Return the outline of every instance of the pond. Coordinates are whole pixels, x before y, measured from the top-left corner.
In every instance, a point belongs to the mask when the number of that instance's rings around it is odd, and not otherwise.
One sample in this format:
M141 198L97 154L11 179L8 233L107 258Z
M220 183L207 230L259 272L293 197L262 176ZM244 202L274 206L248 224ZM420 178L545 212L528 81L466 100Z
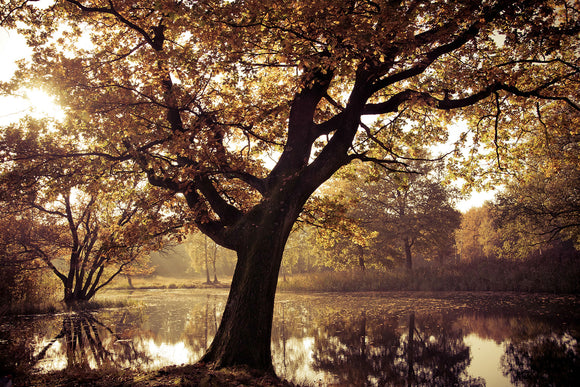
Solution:
M299 384L345 386L434 385L447 386L574 385L580 378L580 297L505 293L441 293L387 292L383 293L314 294L278 293L276 300L272 339L272 353L277 375ZM82 313L20 317L0 320L0 373L30 370L41 373L57 369L131 368L147 370L197 361L205 351L217 329L227 297L226 290L177 289L167 290L107 291L105 297L136 300L136 306Z

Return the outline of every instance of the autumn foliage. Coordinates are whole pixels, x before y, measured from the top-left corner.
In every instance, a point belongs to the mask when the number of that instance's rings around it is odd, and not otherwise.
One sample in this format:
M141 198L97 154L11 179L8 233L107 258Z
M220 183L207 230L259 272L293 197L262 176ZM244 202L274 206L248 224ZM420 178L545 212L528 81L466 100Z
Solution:
M424 147L448 140L448 125L462 118L469 127L458 140L452 171L474 186L484 173L498 178L505 169L518 164L528 144L518 140L542 133L577 131L580 107L577 99L579 10L575 1L430 1L224 1L220 0L139 2L63 0L42 9L30 2L10 1L1 9L0 24L24 34L33 53L29 61L22 62L12 81L1 85L6 94L23 87L41 86L54 95L67 114L60 124L40 123L39 139L58 138L58 143L18 158L2 149L2 174L18 172L20 163L35 162L34 172L71 159L108 178L127 171L175 197L174 213L185 213L190 225L239 255L231 293L215 340L203 360L219 366L243 364L271 372L270 341L273 303L283 251L290 231L313 193L342 167L355 160L376 163L391 172L412 172L410 161L421 157ZM31 126L20 123L26 136Z

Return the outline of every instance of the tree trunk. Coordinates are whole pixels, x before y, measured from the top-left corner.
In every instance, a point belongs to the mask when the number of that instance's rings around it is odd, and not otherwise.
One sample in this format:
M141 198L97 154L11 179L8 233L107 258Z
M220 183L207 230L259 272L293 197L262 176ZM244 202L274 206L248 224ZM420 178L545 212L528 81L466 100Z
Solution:
M359 266L361 270L362 271L364 272L366 267L365 266L364 252L364 248L363 246L359 246Z
M133 285L131 276L127 274L126 276L128 283L128 285L130 289L134 289L134 285Z
M65 295L63 300L67 306L70 306L76 303L81 302L88 301L91 297L86 294L86 293L82 291L82 289L73 289L66 287L65 288Z
M217 256L217 252L218 248L217 244L214 244L213 254L212 261L212 265L214 277L214 281L213 282L214 284L218 284L219 282L217 276L216 264Z
M412 243L411 244L408 237L404 237L404 246L406 261L406 267L408 271L412 271L413 266L412 261L412 255L411 251Z
M255 223L246 226L247 231L241 240L241 245L237 251L238 259L231 285L229 296L219 328L209 349L200 362L212 363L215 368L243 365L269 373L273 373L271 354L271 334L275 295L284 247L296 216L286 214L276 219L260 219Z
M211 284L209 269L208 256L208 239L206 235L204 238L204 249L205 259L206 279L206 284Z

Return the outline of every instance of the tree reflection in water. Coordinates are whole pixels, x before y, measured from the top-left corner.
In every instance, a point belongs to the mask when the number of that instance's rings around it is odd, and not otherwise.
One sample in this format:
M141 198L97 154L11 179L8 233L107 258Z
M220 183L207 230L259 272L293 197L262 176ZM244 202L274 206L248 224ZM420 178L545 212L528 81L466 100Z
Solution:
M542 335L522 340L513 341L506 346L506 352L500 361L504 375L509 376L512 383L516 385L529 386L570 386L577 385L580 378L579 340L568 334L560 336L552 335Z
M217 331L218 326L221 319L221 314L225 305L222 299L218 299L215 295L208 294L205 303L199 307L189 310L182 338L195 355L196 359L201 357L205 353Z
M314 356L314 367L335 375L337 385L422 385L439 386L484 385L484 381L469 377L465 371L470 362L469 349L463 342L463 333L459 330L453 330L450 320L437 321L429 316L422 319L416 318L415 313L411 313L406 321L402 324L395 317L387 318L382 322L369 321L365 313L350 320L335 318L327 321L323 329L319 329Z
M123 338L97 319L94 315L88 312L82 312L64 315L61 330L57 336L46 344L38 353L33 360L34 365L43 359L47 353L56 343L60 343L59 347L64 349L64 353L60 353L67 362L63 369L86 370L90 369L138 367L151 360L145 351L136 348L133 340ZM58 363L53 360L53 364Z

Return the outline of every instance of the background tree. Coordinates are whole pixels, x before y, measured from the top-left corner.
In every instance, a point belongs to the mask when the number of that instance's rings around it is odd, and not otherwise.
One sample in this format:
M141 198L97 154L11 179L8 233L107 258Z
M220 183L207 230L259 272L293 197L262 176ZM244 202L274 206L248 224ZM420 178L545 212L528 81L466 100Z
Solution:
M191 263L192 270L204 274L206 279L206 284L220 284L217 276L218 271L227 276L231 275L232 264L232 260L235 261L235 255L222 248L202 233L197 232L189 235L185 241L186 247ZM211 278L213 275L213 281Z
M303 226L294 230L290 235L287 243L285 247L282 264L282 271L283 279L286 280L286 275L291 274L304 273L312 270L316 260L316 252L312 242L313 236L313 232L312 227Z
M61 280L64 288L64 301L68 304L91 299L96 292L111 282L120 273L134 274L149 251L163 246L163 237L175 227L163 223L163 202L152 205L137 199L116 202L103 194L90 196L78 190L71 190L56 197L54 201L26 203L24 208L28 216L17 223L21 231L16 242L24 253L41 261Z
M391 173L381 168L366 168L360 165L345 173L346 181L343 186L341 195L351 203L347 216L355 222L358 231L353 231L359 238L344 232L327 234L331 241L335 259L342 254L351 257L358 257L359 264L364 268L364 254L369 262L387 267L391 261L403 262L407 269L411 270L413 266L413 257L418 255L427 260L435 260L440 263L453 254L454 230L459 226L460 214L453 206L456 193L451 187L445 187L441 181L441 164L437 169L433 163L415 163L409 166L414 172L409 174ZM366 175L368 182L362 185L356 181Z
M446 123L455 118L466 117L479 144L491 144L491 154L503 169L511 142L541 110L543 118L556 112L554 104L568 111L580 110L576 96L578 77L577 36L579 29L577 2L528 0L519 2L501 0L456 2L382 1L239 1L203 0L195 2L158 1L153 8L149 2L119 1L106 3L65 0L43 10L15 1L9 2L0 22L6 27L18 27L34 51L30 64L23 63L14 81L3 88L9 91L26 82L40 82L53 90L68 113L67 121L57 128L58 135L82 138L86 148L72 153L97 163L116 162L105 171L136 164L151 184L180 195L188 204L193 224L219 244L237 252L238 261L221 325L203 361L222 366L241 364L272 372L270 343L273 303L284 245L308 198L341 167L354 160L375 161L395 170L405 170L405 164L422 145L447 139ZM479 163L465 163L459 172L468 173ZM269 154L276 162L271 168L263 162ZM376 122L365 124L364 116L377 116ZM385 151L373 154L371 143Z
M580 152L577 139L573 142L568 142L562 146L565 150L559 152L558 160L529 160L526 168L514 175L504 190L498 196L494 208L494 215L496 224L502 236L502 254L513 257L527 258L535 252L541 251L551 245L568 242L572 245L580 246L580 188L580 164L577 157ZM566 153L576 155L576 160L560 160Z
M442 182L440 172L432 164L414 166L415 174L398 175L379 174L376 181L369 184L365 194L361 194L361 203L363 203L363 211L367 211L374 207L376 215L374 228L379 234L377 242L379 250L388 251L388 246L396 246L395 256L404 257L405 266L410 271L413 266L413 255L419 255L428 260L435 260L440 263L449 256L453 245L453 232L459 225L460 214L454 207L455 191L450 187L445 187Z
M498 232L493 221L490 202L483 205L484 206L469 209L462 217L460 226L455 235L457 250L461 261L465 261L469 262L487 259L493 259L497 257L500 241Z
M132 270L125 273L133 273L143 264L146 252L162 247L165 235L175 231L183 224L182 219L172 211L170 197L166 193L145 184L131 172L104 177L93 165L86 165L73 158L65 159L52 163L35 159L35 155L42 152L63 152L59 139L42 138L33 121L26 120L27 128L17 124L6 129L0 143L3 164L0 173L0 200L5 216L12 216L17 232L9 233L5 236L12 247L11 258L17 261L20 257L41 262L62 282L64 289L64 301L68 304L91 299L97 291L108 284L116 276L133 265Z
M386 255L374 258L371 254L372 242L376 235L372 228L369 220L374 214L367 214L362 212L358 199L352 190L356 184L345 178L334 178L324 192L326 196L311 222L316 226L313 243L317 245L320 266L341 270L353 267L357 267L363 271L370 266L379 266L387 265L390 257ZM366 173L359 167L358 172Z

